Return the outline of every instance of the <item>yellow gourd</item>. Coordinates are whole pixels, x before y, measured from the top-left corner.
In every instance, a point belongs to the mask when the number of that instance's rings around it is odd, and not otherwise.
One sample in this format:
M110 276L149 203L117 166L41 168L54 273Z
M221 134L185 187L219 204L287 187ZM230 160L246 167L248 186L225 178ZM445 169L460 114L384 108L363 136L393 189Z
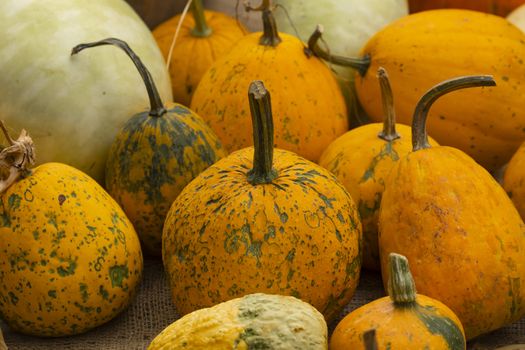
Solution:
M525 216L525 188L524 184L525 176L525 144L522 144L520 147L510 160L504 173L503 180L503 186L509 196L523 219Z

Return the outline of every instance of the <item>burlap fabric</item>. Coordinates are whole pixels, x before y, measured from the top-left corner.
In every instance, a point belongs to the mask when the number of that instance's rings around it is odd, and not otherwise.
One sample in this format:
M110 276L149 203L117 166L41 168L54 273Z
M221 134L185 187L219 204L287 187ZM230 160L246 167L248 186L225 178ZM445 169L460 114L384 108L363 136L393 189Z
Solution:
M163 270L161 261L145 260L145 276L136 299L128 310L112 321L88 333L68 338L44 339L20 335L9 330L6 325L0 322L9 350L80 350L119 350L123 349L132 350L145 349L153 338L168 325L178 318L176 310L170 299L169 288ZM525 318L519 322L469 342L469 349L483 350L511 344L525 343ZM365 272L361 279L360 285L354 297L339 318L354 309L368 302L384 295L380 275Z

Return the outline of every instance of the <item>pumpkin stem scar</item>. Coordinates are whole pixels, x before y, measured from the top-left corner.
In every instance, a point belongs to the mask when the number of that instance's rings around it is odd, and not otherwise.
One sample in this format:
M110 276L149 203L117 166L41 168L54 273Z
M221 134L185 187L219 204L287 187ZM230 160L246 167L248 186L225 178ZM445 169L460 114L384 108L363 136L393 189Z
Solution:
M162 102L156 86L150 73L139 58L129 46L127 43L119 39L113 38L108 38L95 42L85 43L75 46L72 50L71 55L74 55L87 48L105 45L113 45L122 49L129 57L133 61L143 80L147 90L150 102L151 109L150 110L149 115L153 117L159 117L166 113L166 110Z
M365 350L378 350L378 347L376 335L376 331L375 329L371 329L363 333L363 341L365 346Z
M370 57L368 54L361 58L350 58L336 55L332 55L329 51L330 50L326 51L320 47L319 40L322 40L322 35L324 28L322 25L318 24L315 30L310 37L308 41L308 50L316 56L332 64L352 68L358 71L361 76L364 76L367 72L371 62Z
M426 129L426 122L429 111L434 102L442 96L453 91L466 88L488 86L495 86L496 84L492 76L488 75L481 75L477 76L463 76L444 81L434 86L423 95L417 104L413 115L412 124L412 141L413 151L429 148L431 147L428 141L428 137Z
M396 122L395 110L393 100L393 95L388 75L384 67L380 67L377 74L379 81L381 90L382 102L383 111L385 115L384 120L383 129L378 135L378 137L388 142L392 141L401 137L396 131L396 127L395 120Z
M209 37L212 33L212 29L208 26L205 18L204 9L202 2L202 0L192 0L191 6L194 19L195 23L195 27L191 31L192 36L199 37Z
M244 4L246 12L253 11L257 11L262 12L263 28L263 34L260 39L259 44L265 46L269 46L276 47L282 40L279 35L275 19L273 15L274 7L271 0L263 0L260 6L256 7L252 7L246 0Z
M17 140L12 139L2 121L0 121L0 128L10 145L0 150L0 168L2 177L0 180L0 193L4 192L11 185L20 177L30 176L31 172L28 168L29 165L33 165L35 161L35 150L33 142L26 130L22 130Z
M248 94L253 128L254 149L253 168L247 174L249 182L254 185L271 183L277 176L277 172L273 167L273 119L271 109L271 103L270 94L266 89L261 81L253 81L250 85Z
M388 290L388 294L395 304L400 305L408 306L415 303L416 299L416 289L414 280L410 271L408 260L405 256L394 253L389 253L389 267Z

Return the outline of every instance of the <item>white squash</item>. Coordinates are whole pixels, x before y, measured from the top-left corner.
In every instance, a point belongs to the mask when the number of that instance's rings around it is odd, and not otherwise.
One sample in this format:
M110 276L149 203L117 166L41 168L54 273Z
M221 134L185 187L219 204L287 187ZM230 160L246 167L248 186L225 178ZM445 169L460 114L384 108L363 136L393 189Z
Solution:
M126 55L107 47L84 55L71 57L71 50L76 44L114 37L125 40L141 58L150 71L164 100L171 100L170 79L161 54L148 28L124 0L0 0L0 117L14 130L26 129L31 130L33 139L39 152L38 157L40 163L56 161L72 165L101 182L107 153L111 143L124 121L137 111L148 106L148 96L133 64Z
M525 32L525 5L522 5L516 9L507 16L507 20Z

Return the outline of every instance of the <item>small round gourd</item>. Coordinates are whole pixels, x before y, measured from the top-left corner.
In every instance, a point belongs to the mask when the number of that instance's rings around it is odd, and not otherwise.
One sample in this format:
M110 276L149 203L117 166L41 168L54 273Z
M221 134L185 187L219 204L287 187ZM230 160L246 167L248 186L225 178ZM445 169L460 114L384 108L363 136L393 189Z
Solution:
M96 42L77 45L72 52L77 53L86 48L104 45L114 45L124 50L134 63L142 77L150 99L150 112L140 112L127 121L117 135L110 149L106 166L105 181L108 192L122 207L137 231L146 251L154 255L161 255L162 229L166 215L173 201L186 185L201 172L226 154L218 139L202 119L186 107L176 103L169 103L167 109L163 104L148 70L125 42L111 38Z
M45 163L33 169L27 169L34 159L33 143L24 130L18 140L12 140L4 129L10 145L0 152L0 164L9 166L9 176L0 182L0 289L0 315L13 330L30 335L58 337L85 332L110 320L127 307L135 293L142 274L143 263L139 240L132 225L116 202L94 180L75 168L59 163Z
M167 216L163 233L163 262L169 278L173 299L179 312L184 314L234 298L257 292L295 296L313 305L329 319L336 315L349 301L355 290L359 278L361 263L361 225L356 207L350 195L331 173L315 164L291 152L273 148L273 126L269 94L260 81L250 84L249 96L253 122L254 146L231 154L204 171L184 189L174 202Z
M174 47L171 53L171 59L168 63L172 86L173 97L174 101L186 106L190 106L191 98L199 82L206 71L216 60L228 52L234 44L245 35L245 29L234 19L222 13L203 9L202 0L192 0L192 16L186 16L183 21ZM164 22L153 30L153 35L165 59L169 56L174 34L181 18L181 14L176 16Z
M386 70L378 68L378 76L382 92L383 108L385 116L383 123L375 123L367 124L349 131L332 142L323 153L318 164L334 174L345 187L357 205L363 227L363 267L374 270L380 270L379 251L377 240L377 225L380 203L385 184L385 180L394 164L411 151L411 127L395 123L395 113L392 93ZM431 140L431 145L438 145L435 141Z
M370 328L374 329L377 343L376 349L403 349L462 350L466 349L466 342L463 328L457 316L448 307L437 300L416 293L415 283L412 277L406 257L391 252L388 265L389 270L388 291L389 296L378 299L358 308L350 313L336 326L330 342L330 350L364 349L366 337L361 335Z
M287 350L324 350L328 349L327 332L327 326L322 314L312 306L294 297L256 293L224 302L209 308L201 309L186 315L169 326L156 337L149 346L147 350L180 350L184 349L201 350L258 349Z

